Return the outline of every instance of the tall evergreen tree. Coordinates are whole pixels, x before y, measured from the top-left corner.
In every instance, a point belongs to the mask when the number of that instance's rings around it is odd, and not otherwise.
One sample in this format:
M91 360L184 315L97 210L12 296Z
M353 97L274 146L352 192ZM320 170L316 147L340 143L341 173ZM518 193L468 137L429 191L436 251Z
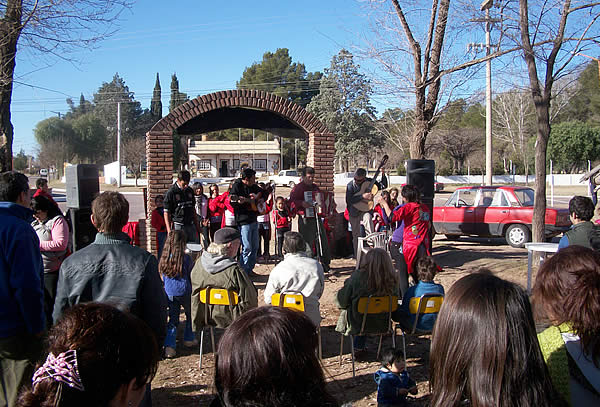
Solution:
M173 133L173 164L175 168L183 168L188 164L187 145L187 137L181 137L175 130ZM170 112L180 105L184 103L188 100L187 94L179 91L179 82L175 73L173 73L170 87L171 91L171 96L169 106L169 112Z
M307 109L318 117L336 136L335 146L336 150L336 157L343 160L360 156L368 156L370 151L384 146L384 138L382 134L375 131L372 119L375 113L375 108L371 105L370 98L372 90L369 80L359 70L359 66L354 63L353 56L349 51L342 49L337 55L333 56L330 67L325 70L325 78L321 81L319 94L312 99Z
M116 159L117 117L117 109L119 102L121 105L121 127L122 143L132 138L143 137L149 128L139 119L144 115L144 111L141 106L140 102L135 100L133 92L130 91L123 78L116 73L111 82L104 82L97 92L94 95L94 114L108 131L109 155L109 159Z
M262 61L253 63L252 65L244 70L242 77L237 83L237 89L254 89L267 91L306 107L311 100L319 91L319 83L322 76L321 72L307 73L304 64L297 62L292 64L292 59L287 48L278 48L275 53L269 52L264 53Z
M157 72L156 77L156 81L150 106L150 111L153 117L157 122L162 116L161 88L159 78L159 74Z
M171 93L171 97L169 105L169 113L174 109L188 100L188 95L185 93L179 91L179 82L177 77L175 73L173 73L170 87Z

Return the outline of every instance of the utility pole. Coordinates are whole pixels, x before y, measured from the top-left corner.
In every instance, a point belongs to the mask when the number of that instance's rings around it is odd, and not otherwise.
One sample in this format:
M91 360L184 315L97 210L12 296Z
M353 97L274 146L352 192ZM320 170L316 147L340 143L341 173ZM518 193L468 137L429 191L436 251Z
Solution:
M486 144L485 159L486 167L484 185L492 185L493 166L492 155L492 108L491 59L486 59L486 138L485 136ZM485 46L486 56L491 55L491 33L492 23L500 21L496 19L491 19L489 10L493 5L493 0L485 0L481 3L480 10L485 11L485 15L484 19L473 19L472 22L485 22L485 36L486 40L485 44L468 44L468 47L479 49Z
M295 141L295 167L296 171L298 167L297 160L297 142L298 140L297 139L293 140Z
M486 178L485 182L488 186L492 185L493 166L492 163L492 104L491 63L491 59L486 60ZM493 0L484 0L481 6L481 10L485 10L486 56L489 56L491 51L491 25L489 9L493 6Z
M117 154L118 172L117 185L120 189L122 183L121 174L121 102L118 102L117 109Z

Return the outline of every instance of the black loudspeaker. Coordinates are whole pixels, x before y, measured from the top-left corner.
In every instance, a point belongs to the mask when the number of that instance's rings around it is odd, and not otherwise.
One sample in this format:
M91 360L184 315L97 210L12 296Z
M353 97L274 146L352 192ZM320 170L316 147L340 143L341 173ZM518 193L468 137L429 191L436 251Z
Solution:
M433 216L434 197L435 189L435 161L431 160L419 160L414 159L410 160L407 160L407 184L415 185L421 194L421 202L429 207L431 216ZM432 231L430 228L429 250L432 251Z
M433 201L434 196L435 168L435 161L431 160L419 160L413 159L411 160L407 160L407 184L415 185L421 194L421 200L425 203L426 199Z
M99 173L97 167L91 164L77 164L66 168L66 199L68 208L90 208L92 202L99 193Z
M91 208L75 209L77 208L68 208L67 215L71 224L72 232L72 236L73 252L81 249L92 243L94 241L97 231L91 221Z

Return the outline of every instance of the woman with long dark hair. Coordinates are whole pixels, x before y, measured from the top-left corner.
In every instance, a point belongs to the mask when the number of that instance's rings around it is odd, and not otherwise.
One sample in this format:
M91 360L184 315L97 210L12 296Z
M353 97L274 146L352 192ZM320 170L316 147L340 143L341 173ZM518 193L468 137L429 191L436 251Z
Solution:
M431 406L511 407L538 406L563 406L567 405L554 388L539 346L531 308L526 292L516 284L503 280L488 273L473 273L456 281L446 296L433 330L430 355L430 372Z
M40 241L40 249L42 256L44 271L44 302L47 324L48 327L52 325L52 315L57 286L60 267L67 254L69 239L69 228L66 220L58 207L42 194L32 198L31 207L34 212L34 219L32 226L36 232Z
M187 239L185 232L178 230L172 230L168 235L163 252L158 265L159 272L164 282L165 291L168 299L169 314L169 318L167 326L167 334L165 338L165 356L169 358L175 357L176 353L176 344L177 328L179 324L180 311L182 307L186 318L184 334L184 347L192 347L198 344L192 329L191 318L191 272L193 265L191 257L185 253Z
M533 290L534 304L550 321L551 326L539 335L539 340L555 386L573 406L600 405L600 253L581 246L568 246L543 263L537 275Z
M217 392L217 397L210 406L224 406L228 407L241 406L284 407L307 406L335 406L339 405L326 389L324 374L316 352L318 341L316 327L304 313L286 308L265 306L248 311L234 321L227 329L219 342L215 373L215 385Z

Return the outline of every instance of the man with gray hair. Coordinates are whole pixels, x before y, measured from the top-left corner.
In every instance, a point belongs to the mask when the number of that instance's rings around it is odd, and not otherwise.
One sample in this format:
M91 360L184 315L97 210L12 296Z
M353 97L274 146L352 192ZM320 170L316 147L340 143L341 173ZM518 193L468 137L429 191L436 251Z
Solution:
M305 241L300 233L288 231L284 235L283 247L284 255L284 260L277 265L271 272L264 293L265 303L271 304L271 298L273 294L286 292L301 293L305 299L305 311L307 315L316 326L319 326L321 319L319 305L319 301L324 289L324 273L322 265L307 252L307 246Z
M235 228L225 227L215 232L214 240L196 262L191 272L192 292L191 308L192 314L192 327L195 332L204 327L205 305L199 299L200 291L208 287L233 290L238 293L239 300L238 304L233 306L232 311L229 306L213 305L210 310L210 317L217 327L225 328L236 318L249 309L257 307L258 303L256 289L249 277L234 259L241 244L240 234Z

